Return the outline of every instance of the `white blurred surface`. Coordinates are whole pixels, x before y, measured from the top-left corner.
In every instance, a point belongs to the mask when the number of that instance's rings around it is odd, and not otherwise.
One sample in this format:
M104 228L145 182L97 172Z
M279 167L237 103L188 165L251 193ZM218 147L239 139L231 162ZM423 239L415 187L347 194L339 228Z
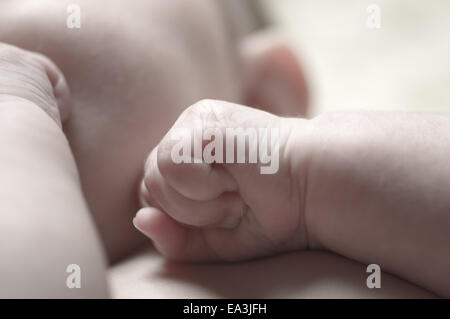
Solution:
M381 289L369 289L366 285L366 280L369 275L366 271L367 265L363 265L332 253L317 251L307 251L285 254L269 258L239 263L197 264L179 264L168 262L153 250L145 250L110 269L108 277L113 298L177 298L181 299L200 298L337 298L436 298L433 294L387 273L381 273Z
M313 114L328 111L355 109L418 111L450 111L450 0L432 0L427 2L418 0L379 0L375 1L361 0L264 0L273 19L287 35L297 50L304 66L311 86ZM370 4L377 4L381 9L381 29L366 28L367 8Z

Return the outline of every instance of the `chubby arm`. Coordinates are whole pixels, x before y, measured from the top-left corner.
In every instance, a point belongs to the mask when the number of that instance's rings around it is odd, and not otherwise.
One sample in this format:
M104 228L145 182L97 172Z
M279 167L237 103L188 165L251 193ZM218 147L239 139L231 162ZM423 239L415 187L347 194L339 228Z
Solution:
M0 297L47 298L107 297L107 293L104 258L98 238L80 187L77 169L67 141L59 125L59 118L64 92L61 75L55 66L45 58L36 56L22 50L0 44L0 283ZM65 272L70 264L77 264L81 269L81 288L68 288L66 281L71 273Z
M307 190L305 210L309 231L316 240L315 245L363 262L379 264L381 269L395 274L443 296L450 297L450 117L443 115L383 113L342 113L322 115L312 120L307 134L312 141L312 154L308 163Z
M37 106L24 100L23 102L7 103L0 103L0 145L1 149L0 166L0 256L0 297L106 297L105 270L101 248L80 187L77 170L66 139L59 127ZM71 263L81 266L81 289L69 289L66 284L67 276L66 269Z

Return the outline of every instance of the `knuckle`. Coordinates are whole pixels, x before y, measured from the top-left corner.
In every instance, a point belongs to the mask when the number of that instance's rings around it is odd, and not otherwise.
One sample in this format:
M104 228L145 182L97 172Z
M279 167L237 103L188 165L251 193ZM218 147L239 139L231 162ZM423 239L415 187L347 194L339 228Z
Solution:
M216 106L216 102L214 100L208 99L203 99L188 107L185 112L188 115L198 117L202 117L206 114L210 113Z
M8 66L12 64L20 64L20 62L24 59L24 55L25 55L24 51L16 47L2 43L0 43L0 66L3 67Z
M149 174L145 176L144 180L144 184L147 191L151 198L153 198L157 201L160 193L159 190L158 192L159 186L155 179L154 179L152 174Z
M0 66L3 72L4 71L20 72L20 70L25 69L29 72L25 73L21 73L21 75L25 75L37 78L41 80L46 78L44 65L41 63L34 53L24 50L18 47L13 46L8 44L0 43Z
M34 53L22 49L8 44L0 43L0 93L4 94L13 95L31 101L44 110L52 118L58 123L60 118L57 104L54 94L52 85L47 75L45 66Z
M169 148L163 150L162 148L158 148L157 160L157 164L159 171L164 178L169 178L175 174L180 169L182 169L181 165L175 165L173 161L172 160L171 153L171 149Z
M224 104L217 100L209 99L203 99L188 107L185 111L183 115L185 120L193 121L197 121L197 123L201 123L202 128L220 127L225 126L227 121L225 121L229 116L229 110ZM191 122L192 126L196 124Z
M45 89L45 93L51 93L49 89L44 86L48 81L44 68L32 54L19 48L8 45L0 44L0 70L6 75L16 80L37 88Z
M151 198L155 199L158 202L162 201L161 200L162 194L163 194L161 186L158 180L157 175L154 171L154 167L151 163L150 169L147 170L144 177L144 184L147 191Z
M148 155L144 165L144 170L145 176L150 175L154 165L154 155L155 149L153 149Z

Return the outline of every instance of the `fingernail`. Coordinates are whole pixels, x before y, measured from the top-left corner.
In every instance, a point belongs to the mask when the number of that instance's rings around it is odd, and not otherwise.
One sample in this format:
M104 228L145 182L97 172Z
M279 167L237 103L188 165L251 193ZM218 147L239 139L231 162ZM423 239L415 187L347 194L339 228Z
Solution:
M141 232L147 235L139 225L139 218L141 223L145 220L144 219L148 217L148 211L147 213L144 209L140 209L142 210L139 210L133 219L132 222L135 228Z
M137 224L136 219L137 219L136 216L132 219L132 222L135 228L142 232L142 231Z
M218 225L219 228L230 229L236 228L240 223L241 219L241 217L239 216L230 216L226 218Z

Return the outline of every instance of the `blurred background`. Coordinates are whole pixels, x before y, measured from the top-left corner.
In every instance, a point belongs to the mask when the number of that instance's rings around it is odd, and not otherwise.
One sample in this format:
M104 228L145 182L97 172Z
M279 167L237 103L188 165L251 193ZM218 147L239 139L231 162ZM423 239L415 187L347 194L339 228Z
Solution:
M325 111L352 110L450 111L450 0L379 0L375 1L359 0L261 0L269 17L287 37L297 51L309 80L311 88L312 115ZM367 28L366 21L372 15L365 10L372 4L378 5L381 10L380 28Z

